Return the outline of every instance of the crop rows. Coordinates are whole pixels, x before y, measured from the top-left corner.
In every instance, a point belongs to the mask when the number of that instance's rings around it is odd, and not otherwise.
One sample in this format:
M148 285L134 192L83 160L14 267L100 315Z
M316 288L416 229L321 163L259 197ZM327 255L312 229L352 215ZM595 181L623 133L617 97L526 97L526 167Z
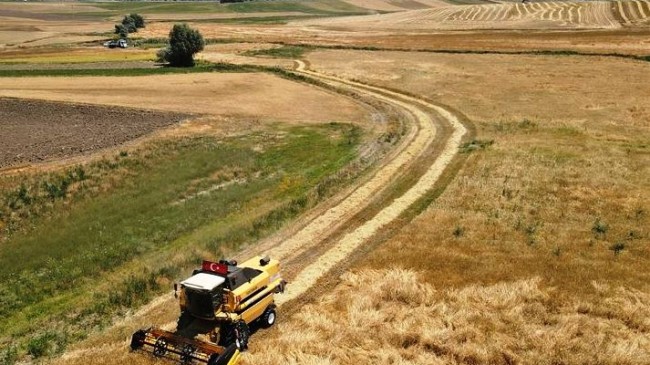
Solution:
M577 27L617 27L620 23L612 11L610 3L606 2L591 2L587 3L567 2L536 2L527 4L519 3L474 5L450 8L434 9L430 11L431 19L442 23L449 22L528 22L557 23L562 26ZM624 9L632 9L627 11L635 19L645 19L650 12L646 10L648 5L647 1L632 1L624 4ZM632 4L637 4L639 9L635 12L637 7Z
M552 2L533 2L525 3L515 2L495 4L448 6L422 10L404 12L361 19L355 19L360 23L375 23L379 26L426 29L465 28L519 28L523 29L550 28L619 28L626 25L632 25L647 22L650 15L650 0L634 0L628 1ZM334 20L330 24L338 22Z
M624 25L628 25L646 22L647 23L650 16L650 1L637 1L621 1L613 2L612 11L619 16L620 23Z

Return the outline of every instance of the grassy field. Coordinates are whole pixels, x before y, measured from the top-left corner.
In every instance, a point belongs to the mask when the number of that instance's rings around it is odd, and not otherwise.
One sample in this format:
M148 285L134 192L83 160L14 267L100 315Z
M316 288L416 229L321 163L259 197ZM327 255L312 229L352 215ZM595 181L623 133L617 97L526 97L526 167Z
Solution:
M235 138L194 137L156 143L132 153L121 152L116 156L63 172L2 178L2 202L3 242L0 248L0 296L2 300L0 327L3 348L38 357L61 352L67 344L85 336L94 329L110 322L112 317L144 302L154 294L169 289L171 281L198 263L201 258L216 258L277 229L285 222L329 194L343 181L327 178L354 158L360 130L349 125L332 124L322 127L277 128L271 131Z
M36 68L27 70L0 70L0 77L26 77L49 76L60 77L83 76L97 76L126 77L171 74L197 73L220 72L234 72L238 73L245 72L265 71L266 69L262 67L217 63L197 62L196 67L167 67L127 68L84 68L40 69ZM272 69L267 70L271 72L276 71Z
M282 58L297 59L302 58L305 53L309 50L309 47L288 45L284 45L280 47L258 50L254 50L243 52L242 55L247 56L265 56L275 58Z

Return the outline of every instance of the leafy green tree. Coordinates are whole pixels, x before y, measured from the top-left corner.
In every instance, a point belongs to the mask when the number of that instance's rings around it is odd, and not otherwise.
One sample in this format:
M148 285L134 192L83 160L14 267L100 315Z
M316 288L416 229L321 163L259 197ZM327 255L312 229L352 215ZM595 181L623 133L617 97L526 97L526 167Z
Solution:
M157 54L160 61L168 62L172 66L190 67L194 65L194 55L204 49L205 41L199 31L191 28L186 23L175 24L169 34L169 45L166 49L161 49Z
M127 38L129 34L129 31L127 27L122 24L116 24L115 27L115 34L120 34L118 35L122 38Z
M135 13L132 13L128 15L133 21L137 29L146 27L145 26L145 21L143 17L139 14Z
M125 27L126 27L129 33L132 33L137 32L137 29L135 20L129 15L126 15L122 20L121 24Z

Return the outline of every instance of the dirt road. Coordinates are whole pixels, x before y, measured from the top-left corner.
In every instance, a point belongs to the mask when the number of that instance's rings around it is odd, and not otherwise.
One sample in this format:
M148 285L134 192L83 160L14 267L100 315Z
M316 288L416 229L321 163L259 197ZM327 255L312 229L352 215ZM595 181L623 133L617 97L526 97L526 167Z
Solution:
M307 70L305 63L297 61L296 73L319 80L337 88L347 90L389 105L399 110L412 125L393 152L367 177L356 186L344 192L277 235L239 253L236 258L245 258L253 254L267 254L282 261L286 278L290 284L285 294L278 296L278 305L283 305L301 296L321 278L358 248L371 241L374 234L397 218L415 202L429 191L457 152L462 139L467 131L457 117L447 110L420 99L395 92ZM90 356L104 360L96 363L120 363L137 356L137 363L148 363L155 360L140 354L128 354L127 341L106 343L101 347L84 346L63 356L62 363L74 363ZM151 319L158 318L168 308L176 308L173 296L165 295L156 299L133 316L120 323L120 332L137 327ZM398 196L389 195L398 181L409 174L419 174L418 178ZM427 156L434 144L440 144L439 153L434 156ZM369 209L372 213L368 219L359 219L359 213ZM173 329L175 320L165 324L157 323L168 329ZM426 166L415 167L423 161L430 161ZM379 204L374 210L370 208L373 204ZM253 342L263 340L253 337Z
M307 70L304 62L297 61L297 71L339 87L343 86L396 106L414 117L413 133L399 154L384 164L380 171L350 194L343 202L327 211L296 234L268 251L270 255L284 261L289 257L298 255L303 252L323 243L317 239L326 235L332 224L345 224L347 215L353 215L365 206L362 202L369 202L383 189L388 188L398 175L408 169L415 159L425 152L438 135L436 125L442 123L448 123L454 128L450 136L440 136L447 139L444 150L414 185L403 194L381 210L371 219L356 227L311 263L301 262L302 268L294 277L287 278L291 283L286 293L279 297L278 305L296 298L314 285L317 280L333 268L374 235L381 228L394 220L428 191L442 173L457 151L466 129L454 115L445 109L422 100L395 92Z

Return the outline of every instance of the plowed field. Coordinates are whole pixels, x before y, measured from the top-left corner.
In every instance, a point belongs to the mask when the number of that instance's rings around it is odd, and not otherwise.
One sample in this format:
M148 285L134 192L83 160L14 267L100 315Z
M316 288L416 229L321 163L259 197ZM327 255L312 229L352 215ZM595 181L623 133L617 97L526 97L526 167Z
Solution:
M159 128L165 127L185 119L186 114L157 112L148 110L101 106L82 104L60 103L36 100L5 98L0 98L0 168L11 165L38 162L54 158L63 158L90 152L109 147L115 146L150 133Z

